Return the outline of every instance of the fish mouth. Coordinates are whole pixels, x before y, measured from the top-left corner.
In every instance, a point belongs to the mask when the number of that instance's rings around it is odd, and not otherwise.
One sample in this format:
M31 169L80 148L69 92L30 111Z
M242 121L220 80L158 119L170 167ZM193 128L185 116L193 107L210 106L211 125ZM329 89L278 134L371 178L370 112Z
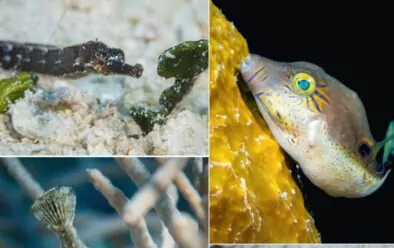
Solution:
M260 103L265 112L267 113L269 117L273 122L277 126L283 131L284 131L282 124L283 123L279 120L282 118L279 114L280 118L274 115L274 113L275 111L270 108L266 103L267 100L265 98L262 94L260 95L256 95L254 96L256 100Z
M252 83L257 82L255 81L260 81L264 82L266 80L267 74L267 70L266 66L268 63L269 59L264 58L258 55L250 54L244 59L245 60L241 63L240 70L242 75L247 85L250 87Z
M253 55L249 54L243 61L241 64L240 68L241 70L241 72L244 76L244 72L245 74L246 72L250 67L252 58L251 56Z
M282 129L281 123L278 120L276 116L276 111L274 111L268 102L270 97L272 96L272 91L268 88L276 88L279 87L269 82L269 68L272 69L276 67L271 63L275 62L269 59L253 54L249 54L244 60L241 64L240 71L245 82L245 83L251 91L258 104L261 107L259 111L267 113L270 119L278 126Z
M390 172L394 167L394 150L392 150L392 147L390 147L391 144L379 146L376 156L375 161L376 159L376 164L373 169L373 171L376 175L381 176L385 175L385 174ZM382 155L380 159L378 159L378 155Z
M245 83L248 87L253 93L255 95L262 93L268 93L268 91L275 91L280 90L283 86L281 82L282 67L282 63L274 61L264 57L254 54L249 54L240 65L240 71Z

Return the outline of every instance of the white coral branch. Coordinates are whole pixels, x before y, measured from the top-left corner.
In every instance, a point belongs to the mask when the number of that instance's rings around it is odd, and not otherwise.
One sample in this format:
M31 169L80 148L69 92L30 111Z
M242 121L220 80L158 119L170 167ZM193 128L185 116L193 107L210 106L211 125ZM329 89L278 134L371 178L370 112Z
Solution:
M99 170L95 169L88 169L87 172L89 179L97 190L106 198L109 203L117 212L121 218L124 214L124 207L128 200L121 190L112 185L109 179L106 178ZM140 218L133 222L134 223L124 221L129 229L132 241L133 241L136 247L147 248L157 248L156 244L153 241L149 233L145 222L143 217Z
M39 198L40 196L44 194L44 191L40 184L36 181L26 169L23 165L18 158L17 158L3 157L5 158L1 158L6 168L9 173L17 182L30 197L31 199L35 200Z
M159 216L178 245L185 248L203 248L207 247L207 240L205 236L198 231L197 224L194 220L180 213L170 198L167 192L162 192L154 207ZM152 186L153 179L151 180L151 175L140 160L136 158L116 158L116 160L120 166L132 180L136 183L138 187L143 187L144 184ZM176 175L179 170L174 170L172 176ZM166 180L172 181L167 178Z
M184 173L182 171L175 179L175 183L177 187L184 197L187 200L202 226L206 229L207 228L207 224L205 221L206 217L205 216L205 212L202 206L202 201L200 195L190 182Z
M207 230L207 225L205 213L202 203L202 200L197 190L193 186L190 182L186 175L182 171L175 177L174 181L177 187L191 207L193 211L196 215L201 225ZM202 158L193 158L193 166L197 167L198 172L202 174ZM157 162L161 164L168 162L168 158L156 158Z
M162 242L161 247L164 248L172 248L176 247L176 244L172 236L167 229L162 221L160 221L160 223L162 228L161 232ZM171 199L174 205L176 205L178 201L178 191L175 185L173 184L172 184L168 187L167 192L167 193Z
M139 219L149 211L155 204L158 200L162 193L167 190L168 187L176 176L177 176L184 167L189 159L185 158L178 158L176 159L171 159L162 167L154 174L150 181L139 190L126 205L125 209L124 218L128 223L133 223Z

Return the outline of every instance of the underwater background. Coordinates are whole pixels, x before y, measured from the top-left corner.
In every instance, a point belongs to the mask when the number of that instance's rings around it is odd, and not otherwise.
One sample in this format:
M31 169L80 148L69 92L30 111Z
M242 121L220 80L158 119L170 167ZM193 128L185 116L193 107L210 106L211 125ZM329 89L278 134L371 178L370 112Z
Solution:
M115 211L109 204L102 194L97 191L89 181L86 172L86 168L95 168L101 171L117 187L129 198L136 193L137 187L120 167L116 163L113 158L21 158L20 160L31 175L46 191L55 186L71 186L75 191L77 200L74 224L82 240L90 247L104 248L125 247L133 247L129 232L126 226ZM10 247L15 248L24 247L33 248L37 247L46 248L59 247L59 242L54 233L46 229L31 213L30 207L33 203L32 199L28 196L9 174L3 165L4 161L0 160L0 247ZM162 233L160 219L154 211L150 211L145 217L148 228L155 242L159 245ZM178 193L179 197L177 205L179 211L187 213L196 218L182 195ZM150 172L154 172L159 166L154 158L141 158L140 160ZM195 178L189 159L189 164L185 167L184 172L193 185Z
M258 2L249 1L248 4L239 4L239 1L221 0L214 0L213 2L234 25L248 42L250 52L281 62L306 61L316 64L324 69L327 73L336 78L348 87L357 92L365 107L371 131L377 141L383 140L390 121L394 120L393 99L393 93L390 89L391 80L390 75L392 64L386 63L382 58L390 59L388 52L393 40L386 31L389 27L388 15L383 14L386 7L362 6L356 11L349 10L342 6L329 6L333 8L331 13L327 5L317 6L312 10L306 6L299 5L295 6L269 6L261 8ZM394 238L390 228L384 228L394 222L394 215L391 211L394 207L393 196L394 179L392 173L388 177L384 185L373 194L365 198L355 199L334 198L329 196L315 186L303 175L301 170L296 171L295 162L288 158L295 178L300 175L299 185L304 194L305 204L313 216L317 228L320 233L322 243L394 243ZM318 10L321 8L327 10L323 13Z

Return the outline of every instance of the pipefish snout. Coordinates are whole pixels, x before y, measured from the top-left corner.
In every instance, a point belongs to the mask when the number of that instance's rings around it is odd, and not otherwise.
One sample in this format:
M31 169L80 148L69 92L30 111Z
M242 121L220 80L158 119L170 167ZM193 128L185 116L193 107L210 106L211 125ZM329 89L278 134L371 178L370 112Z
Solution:
M50 45L30 43L21 43L10 41L0 41L0 66L6 70L14 70L40 73L48 75L69 78L78 78L93 74L112 75L117 74L140 78L143 72L143 68L141 64L131 65L125 63L125 58L123 50L109 47L105 44L99 41L89 41L82 44L65 47L61 47Z
M384 182L390 171L389 153L393 151L392 140L394 132L394 122L391 123L385 140L379 143L374 140L370 131L365 109L360 99L356 93L328 74L321 68L316 65L305 62L284 63L275 61L256 55L249 55L244 61L241 67L241 73L247 85L253 94L262 115L279 144L293 159L297 161L305 174L313 183L331 196L353 198L366 196L376 191ZM382 146L387 150L382 163L377 163L376 156Z

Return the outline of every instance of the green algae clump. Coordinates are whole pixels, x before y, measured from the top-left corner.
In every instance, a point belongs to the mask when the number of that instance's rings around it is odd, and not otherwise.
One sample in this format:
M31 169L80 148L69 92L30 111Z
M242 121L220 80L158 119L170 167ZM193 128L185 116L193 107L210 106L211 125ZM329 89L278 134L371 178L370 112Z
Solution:
M208 65L208 44L207 40L203 40L196 41L190 41L184 42L180 44L170 48L163 52L159 57L159 63L157 71L159 75L165 78L191 78L198 75L202 72L207 69Z
M175 78L175 82L173 86L169 87L163 91L160 97L159 102L160 105L156 108L151 108L140 104L132 107L130 111L131 116L141 128L145 135L153 129L155 124L163 125L166 121L166 118L176 106L192 88L197 77L197 76L208 68L208 40L203 39L196 41L187 41L165 50L159 57L159 61L157 71L159 76L166 78Z
M32 73L25 73L21 73L14 77L0 80L0 113L4 114L8 111L9 105L13 103L24 96L26 90L34 90L38 77Z

